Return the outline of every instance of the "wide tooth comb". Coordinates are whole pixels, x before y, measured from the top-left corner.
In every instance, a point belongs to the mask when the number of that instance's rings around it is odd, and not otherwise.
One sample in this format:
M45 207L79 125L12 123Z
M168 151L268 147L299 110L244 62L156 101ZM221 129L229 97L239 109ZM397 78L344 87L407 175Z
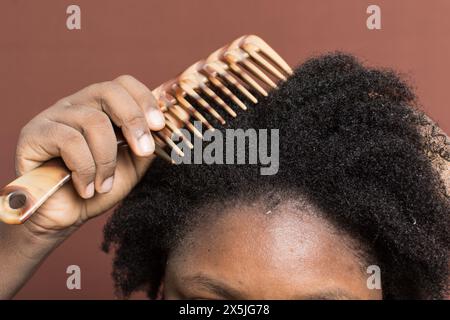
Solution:
M194 134L201 139L203 139L202 133L198 129L194 127L190 121L190 114L179 105L177 99L173 95L169 94L175 83L175 81L171 81L162 85L154 90L153 89L153 93L158 101L161 109L169 119L178 126L181 127L184 125Z
M216 102L216 104L226 111L231 117L236 117L237 115L233 109L215 92L208 86L209 78L203 74L204 66L205 68L206 61L199 61L186 70L180 77L180 83L183 83L184 81L188 81L192 87L195 92L199 91L207 96ZM204 99L200 98L203 102L200 104L206 104L210 108L212 108ZM222 122L221 117L216 119Z
M169 112L165 113L166 123L167 126L171 129L173 133L182 138L183 140L187 145L190 149L193 149L194 147L191 142L189 138L184 135L177 125L177 123L176 119L173 118Z
M180 105L184 108L194 117L204 125L210 130L214 129L212 126L206 119L203 115L196 110L186 98L186 92L179 85L175 85L175 86L174 90L176 99L179 101Z
M186 93L189 96L193 99L203 108L209 113L218 121L223 125L225 121L221 115L196 91L202 88L207 80L207 78L200 74L198 71L202 62L198 62L190 67L184 72L179 76L179 85Z
M254 104L258 103L257 98L236 78L229 70L228 72L229 67L226 63L222 61L223 57L224 50L222 49L215 52L207 59L207 63L205 66L204 70L208 72L208 70L212 74L218 75L226 80L230 87L233 87L237 89L247 98Z
M238 39L240 47L250 54L249 55L263 67L268 71L281 80L286 80L286 76L281 73L277 68L283 71L288 76L292 74L293 72L289 65L284 61L278 53L274 50L263 40L257 36L253 35L245 36ZM266 60L263 56L267 57Z
M209 81L216 87L224 94L228 97L242 109L247 111L247 107L244 102L243 102L235 95L218 79L217 74L217 73L210 69L208 64L205 64L205 65L201 72L202 72L207 75Z
M192 122L199 121L207 130L214 130L213 126L206 118L206 113L219 124L225 124L225 120L219 111L224 112L232 117L237 117L234 106L246 111L250 105L258 103L258 96L267 96L269 91L277 87L276 82L282 80L286 80L292 71L288 64L265 42L257 36L251 35L238 38L229 45L215 51L204 60L199 61L188 68L176 78L157 87L153 92L165 117L166 127L160 131L152 133L155 141L155 155L171 163L175 163L169 155L173 150L178 156L184 157L184 153L174 141L172 137L177 136L192 150L194 146L190 140L180 129L184 127L197 137L203 140L203 133ZM52 160L18 178L0 190L0 221L11 224L19 224L24 222L55 192L71 178L70 172L60 160ZM125 141L118 132L118 146L127 145Z
M269 94L257 81L256 82L252 76L238 65L247 59L248 59L244 54L245 52L239 48L230 48L224 52L223 57L227 62L231 70L232 71L251 87L257 90L261 95L266 96Z
M165 144L163 140L162 140L157 136L153 135L153 136L155 143L155 153L163 159L169 162L174 163L174 162L168 154L164 150L164 146Z

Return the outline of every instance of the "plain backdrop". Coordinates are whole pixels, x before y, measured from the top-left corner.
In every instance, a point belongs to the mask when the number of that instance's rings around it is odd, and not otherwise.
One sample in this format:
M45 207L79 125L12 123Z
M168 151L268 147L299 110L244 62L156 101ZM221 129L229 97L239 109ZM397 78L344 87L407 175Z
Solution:
M0 184L5 184L14 178L14 152L20 128L35 115L59 99L92 83L112 79L122 74L131 74L152 88L171 78L195 61L243 34L256 34L262 37L293 66L316 54L338 50L355 54L370 65L394 68L404 74L415 88L425 111L448 132L450 128L450 114L448 110L450 61L450 0L421 1L411 0L381 1L348 0L344 1L286 0L162 0L158 1L130 0L39 0L1 0L0 8ZM111 276L111 257L101 252L102 228L107 218L107 214L88 223L54 252L16 297L24 299L109 299L115 297ZM82 289L71 291L66 288L66 267L73 264L80 265L82 272ZM81 30L68 31L66 27L66 9L71 3L81 6ZM381 7L382 30L370 30L366 27L367 7L373 3ZM144 298L141 293L133 298Z

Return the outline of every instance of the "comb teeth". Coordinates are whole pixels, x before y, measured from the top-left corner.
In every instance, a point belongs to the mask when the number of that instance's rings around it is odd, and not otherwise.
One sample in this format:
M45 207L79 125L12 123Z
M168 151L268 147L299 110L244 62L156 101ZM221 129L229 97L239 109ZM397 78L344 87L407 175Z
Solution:
M184 155L183 151L173 142L172 135L179 136L189 149L193 148L191 141L179 129L184 127L199 138L203 138L202 133L191 122L196 120L201 122L207 129L214 130L214 128L208 120L207 116L221 125L226 124L221 112L235 118L237 114L233 107L245 110L250 106L258 103L258 96L267 96L270 90L277 88L277 82L286 80L288 76L292 74L292 70L289 66L270 46L257 36L251 35L241 37L224 47L211 54L207 59L199 61L188 68L175 79L162 85L153 91L165 116L167 126L162 130L154 133L156 147L154 152L166 161L173 162L169 155L172 149L180 156Z

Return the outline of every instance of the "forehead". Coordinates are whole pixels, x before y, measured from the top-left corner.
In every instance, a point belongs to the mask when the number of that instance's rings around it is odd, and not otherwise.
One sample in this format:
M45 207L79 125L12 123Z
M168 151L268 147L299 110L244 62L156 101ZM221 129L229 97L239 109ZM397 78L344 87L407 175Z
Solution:
M217 214L209 214L209 218L199 223L185 238L182 244L174 251L169 260L168 270L181 278L201 273L220 279L239 287L244 291L266 291L270 288L277 288L271 292L278 292L286 297L290 295L292 291L303 292L309 288L325 287L335 288L337 283L355 284L363 291L365 283L362 260L357 256L352 248L352 240L345 236L318 215L314 210L291 201L285 201L274 208L270 208L260 203L244 204L236 205ZM206 210L224 210L211 207Z

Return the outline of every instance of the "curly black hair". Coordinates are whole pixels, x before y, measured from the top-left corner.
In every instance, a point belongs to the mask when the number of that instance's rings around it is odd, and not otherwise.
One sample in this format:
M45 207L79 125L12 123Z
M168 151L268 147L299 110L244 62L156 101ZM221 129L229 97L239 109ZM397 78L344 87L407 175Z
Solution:
M435 126L419 109L412 89L393 71L366 67L350 54L332 53L310 59L297 68L290 78L257 105L227 123L221 130L228 128L278 128L280 137L279 170L276 175L261 175L257 165L170 165L158 159L105 225L103 250L115 249L113 277L119 293L126 296L137 290L145 290L150 298L154 298L164 272L168 255L180 242L189 223L194 220L201 206L212 202L247 198L263 194L268 190L293 190L305 196L321 210L327 219L368 248L382 270L383 299L440 299L448 293L449 203L444 182L432 159L441 158L448 164L448 143L437 143L427 128Z

